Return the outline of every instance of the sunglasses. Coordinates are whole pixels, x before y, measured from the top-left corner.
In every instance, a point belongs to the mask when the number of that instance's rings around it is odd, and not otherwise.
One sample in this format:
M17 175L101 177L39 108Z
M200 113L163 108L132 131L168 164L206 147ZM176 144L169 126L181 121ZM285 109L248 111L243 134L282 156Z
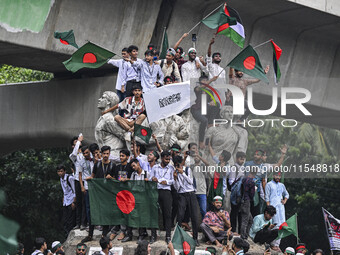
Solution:
M78 251L85 251L87 249L79 249L78 247Z

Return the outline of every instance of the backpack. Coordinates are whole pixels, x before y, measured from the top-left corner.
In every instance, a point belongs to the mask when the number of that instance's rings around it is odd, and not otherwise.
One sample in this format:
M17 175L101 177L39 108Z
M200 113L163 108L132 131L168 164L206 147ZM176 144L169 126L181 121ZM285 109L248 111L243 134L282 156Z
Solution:
M177 80L176 79L174 72L175 70L175 63L176 62L172 61L172 71L170 76L172 77L173 81ZM163 68L164 64L164 59L162 59L160 64L161 70Z
M244 193L243 181L243 177L242 177L238 179L232 184L231 191L230 200L233 205L238 205L242 202Z
M73 195L75 193L70 183L69 179L70 175L67 175L67 182L68 186L71 188Z

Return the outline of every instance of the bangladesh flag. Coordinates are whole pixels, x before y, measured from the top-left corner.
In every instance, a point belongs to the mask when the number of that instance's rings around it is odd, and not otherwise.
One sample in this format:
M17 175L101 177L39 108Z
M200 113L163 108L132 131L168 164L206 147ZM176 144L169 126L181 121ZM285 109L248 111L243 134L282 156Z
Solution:
M251 76L262 80L266 82L267 83L269 83L266 75L264 71L257 53L256 52L251 45L248 45L245 49L240 52L227 66L229 66L233 68L243 72Z
M114 53L100 47L90 42L88 42L76 51L71 57L71 58L66 61L63 62L67 70L74 72L78 71L80 69L85 67L90 68L98 68L108 62L106 61L116 55Z
M157 183L149 181L132 181L120 182L115 180L97 179L88 180L90 204L91 216L91 223L95 225L125 225L136 228L158 228L158 196Z
M166 31L166 28L164 28L164 33L162 45L162 49L160 55L159 59L160 58L161 59L165 59L166 57L167 51L169 47L168 38Z
M277 84L279 82L281 75L280 69L278 63L278 61L282 53L282 51L280 47L271 40L271 42L273 49L273 62L275 78L275 83Z
M71 45L78 49L79 48L77 44L76 43L74 34L73 30L69 30L71 31L63 32L57 32L59 31L54 32L54 37L57 39L59 39L61 43L67 45Z
M231 15L227 15L224 10L224 7L221 7L219 11L216 13L207 17L208 18L203 19L202 22L204 24L210 28L213 29L215 29L226 23L230 25L236 25L237 23L236 18L232 17L229 16Z
M20 227L17 223L13 221L8 219L2 215L0 215L0 255L11 254L15 254L18 245L16 236L18 231ZM0 208L4 205L5 201L5 193L2 191L0 191Z
M277 239L281 239L285 237L293 234L294 235L298 238L298 233L297 218L297 214L295 214L291 217L285 222L280 225Z
M232 24L228 23L219 26L217 33L220 34L224 35L228 37L236 44L240 47L242 48L244 47L245 35L243 24L242 20L241 20L240 16L236 10L228 6L225 6L224 11L226 15L232 18L236 19L236 24Z
M177 223L176 226L172 239L172 242L175 250L176 249L182 255L194 255L196 246L194 239L185 232Z
M213 182L211 183L209 192L208 196L207 201L209 205L213 202L213 198L216 196L221 196L223 199L223 179L220 174L221 173L215 172L214 173Z
M149 144L149 141L151 137L152 133L152 132L151 128L146 127L135 123L134 126L134 136L136 136L143 140L146 144Z

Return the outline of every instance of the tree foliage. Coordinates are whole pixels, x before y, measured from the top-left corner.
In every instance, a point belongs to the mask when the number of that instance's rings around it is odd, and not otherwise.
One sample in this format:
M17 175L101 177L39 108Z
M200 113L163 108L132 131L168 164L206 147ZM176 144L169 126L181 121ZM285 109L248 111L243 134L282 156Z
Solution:
M4 64L0 66L0 84L13 83L18 83L34 81L39 81L50 80L53 78L53 74L51 73L39 71L24 68L9 66L11 65L9 65Z

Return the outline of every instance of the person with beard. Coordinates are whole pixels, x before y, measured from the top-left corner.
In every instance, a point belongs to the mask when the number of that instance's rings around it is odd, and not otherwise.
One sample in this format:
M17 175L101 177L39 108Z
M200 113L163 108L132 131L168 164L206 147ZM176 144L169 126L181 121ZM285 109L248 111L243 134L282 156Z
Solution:
M197 57L196 56L196 49L194 48L190 48L188 52L189 61L182 65L182 72L183 82L188 81L190 81L191 78L195 78L197 79L201 76L201 72L203 72L206 74L208 74L206 67L202 64L201 60Z
M211 79L217 76L225 81L226 75L224 68L223 69L220 65L221 59L221 54L218 52L216 52L211 55L211 49L212 43L213 45L215 41L215 37L213 37L210 42L209 45L207 54L206 58L209 75L209 79ZM211 84L214 85L214 83Z
M247 86L260 82L260 79L246 79L242 78L243 76L243 72L236 69L230 68L229 75L229 84L239 87L242 91L244 95L244 98L246 98L247 92ZM241 121L247 118L250 113L247 100L244 100L244 107L245 111L244 115L240 118L240 122ZM227 93L226 91L226 96L227 100L232 101L233 101L232 95ZM264 71L265 74L267 74L269 70L269 65L267 65ZM234 73L235 70L235 75Z
M273 218L273 223L277 225L277 227L281 225L282 223L286 221L285 214L285 208L284 206L289 198L289 193L288 193L284 184L280 182L281 177L281 173L275 173L272 181L268 182L266 186L266 200L267 206L271 205L275 207L277 212ZM280 251L279 247L281 239L277 239L279 240L275 240L270 244L272 245L272 249L276 251Z
M212 210L207 212L200 226L204 235L210 243L214 243L218 247L222 247L222 241L228 238L228 232L226 229L230 229L230 220L228 212L222 209L222 196L215 196L213 200L213 205Z
M110 155L110 150L111 150L110 146L103 146L101 149L101 154L102 160L97 162L98 163L94 164L93 170L91 175L91 179L94 178L98 179L99 178L114 179L114 177L116 165L109 159ZM108 234L109 230L109 226L107 225L102 227L104 228L103 229L102 236L106 236ZM94 225L90 225L89 230L89 236L92 236L93 234L94 229Z
M82 243L78 243L76 247L76 255L85 255L86 253L87 248L86 244Z
M113 248L111 241L108 237L102 237L99 242L102 249L102 251L98 251L92 254L95 255L113 255L113 253L109 250Z
M63 248L62 244L58 241L54 241L51 246L51 250L53 254L54 255L63 255L65 254Z
M171 185L173 184L174 180L173 174L174 170L173 166L169 164L170 162L170 153L167 151L163 151L161 154L161 163L154 166L152 169L153 176L151 180L158 183L158 188L159 196L158 200L163 216L163 221L164 227L166 231L166 237L165 242L169 243L171 239L171 216L172 206ZM156 231L157 230L153 229L152 236L156 237Z
M160 65L161 68L164 75L165 76L170 76L176 82L180 82L182 81L178 66L175 62L174 59L174 57L176 53L174 49L170 48L171 49L168 49L166 54L166 58L156 62L156 63Z
M261 243L259 244L269 243L276 239L278 235L278 229L274 229L276 225L273 224L273 222L272 217L276 214L276 210L275 207L271 206L267 206L263 214L258 215L254 218L253 223L250 230L249 235L255 243Z

